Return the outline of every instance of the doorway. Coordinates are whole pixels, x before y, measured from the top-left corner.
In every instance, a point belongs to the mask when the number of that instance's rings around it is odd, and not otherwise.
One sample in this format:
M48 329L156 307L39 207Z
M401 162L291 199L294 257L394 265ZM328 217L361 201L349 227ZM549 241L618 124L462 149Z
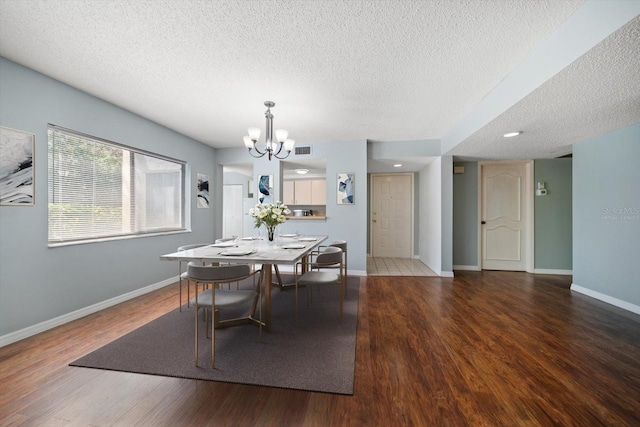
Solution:
M372 174L371 179L371 256L378 257L413 258L413 207L414 203L413 196L413 174Z
M232 185L223 185L223 232L222 237L243 236L243 185L230 184Z
M519 271L533 271L533 193L532 189L533 175L533 165L531 161L521 162L481 162L479 170L480 178L479 216L480 220L479 252L481 269Z

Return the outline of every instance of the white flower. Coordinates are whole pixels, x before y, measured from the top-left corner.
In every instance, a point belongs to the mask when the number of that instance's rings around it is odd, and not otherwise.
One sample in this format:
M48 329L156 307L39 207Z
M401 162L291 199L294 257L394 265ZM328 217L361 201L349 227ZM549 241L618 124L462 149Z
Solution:
M287 221L285 215L289 215L291 212L286 205L282 204L282 201L278 201L274 204L270 203L261 204L261 203L256 204L253 208L249 209L249 214L255 219L255 227L257 228L264 224L267 228L272 228Z

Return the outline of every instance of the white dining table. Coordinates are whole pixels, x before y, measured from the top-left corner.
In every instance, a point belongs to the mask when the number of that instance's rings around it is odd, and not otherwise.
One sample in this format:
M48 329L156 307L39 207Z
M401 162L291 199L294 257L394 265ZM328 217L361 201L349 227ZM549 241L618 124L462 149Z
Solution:
M266 331L270 330L271 320L271 296L272 270L274 265L294 265L306 257L323 242L329 237L325 235L305 236L279 237L277 243L251 237L239 239L232 246L228 243L223 242L216 244L212 244L192 249L161 255L160 259L164 261L200 262L209 263L230 263L261 264L263 273L263 283L265 283L265 311L263 320Z

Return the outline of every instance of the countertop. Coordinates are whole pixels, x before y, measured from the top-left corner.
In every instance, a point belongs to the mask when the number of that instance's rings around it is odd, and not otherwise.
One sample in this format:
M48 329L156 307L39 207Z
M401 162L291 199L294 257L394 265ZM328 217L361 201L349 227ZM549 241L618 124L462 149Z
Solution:
M326 216L310 215L312 216L286 216L287 220L301 220L305 221L314 220L326 220Z

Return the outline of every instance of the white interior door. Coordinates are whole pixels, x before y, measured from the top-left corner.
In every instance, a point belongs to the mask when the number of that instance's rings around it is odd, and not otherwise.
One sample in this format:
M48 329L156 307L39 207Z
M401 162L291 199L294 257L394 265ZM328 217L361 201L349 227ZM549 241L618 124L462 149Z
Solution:
M413 174L373 174L372 179L371 226L371 234L372 256L382 257L412 258L413 250Z
M222 237L243 236L243 186L241 185L223 185L223 233Z
M524 271L528 269L527 256L529 249L529 215L528 210L529 180L527 176L527 163L521 162L497 163L481 164L481 237L482 269Z

